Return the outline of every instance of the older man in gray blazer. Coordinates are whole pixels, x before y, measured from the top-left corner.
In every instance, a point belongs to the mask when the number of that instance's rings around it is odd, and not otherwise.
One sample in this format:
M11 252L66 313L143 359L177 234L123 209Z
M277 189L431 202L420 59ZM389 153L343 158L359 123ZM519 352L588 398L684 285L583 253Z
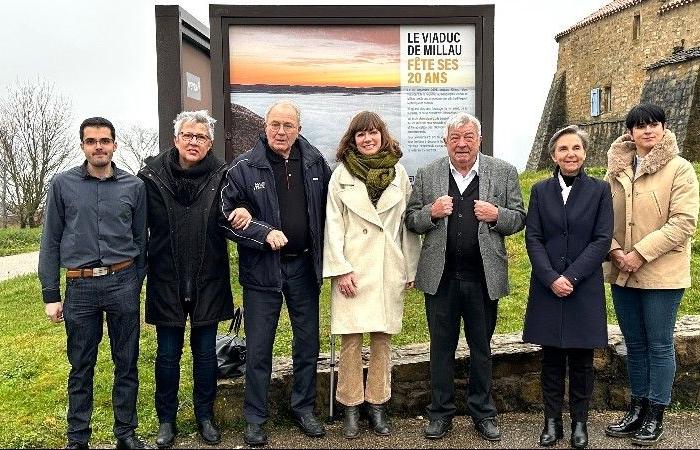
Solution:
M465 334L470 351L470 368L467 406L479 435L488 441L498 441L502 437L496 419L497 412L491 394L492 369L490 343L496 324L498 299L508 294L508 271L504 237L523 230L525 215L517 173L514 166L496 158L480 154L481 125L478 119L466 113L459 113L448 120L444 129L444 141L449 154L418 170L406 213L406 224L409 229L424 236L415 285L425 293L427 319L431 340L430 356L432 401L427 410L430 422L424 431L425 438L442 439L452 426L452 419L456 412L454 384L455 352L459 338L460 322L464 321Z

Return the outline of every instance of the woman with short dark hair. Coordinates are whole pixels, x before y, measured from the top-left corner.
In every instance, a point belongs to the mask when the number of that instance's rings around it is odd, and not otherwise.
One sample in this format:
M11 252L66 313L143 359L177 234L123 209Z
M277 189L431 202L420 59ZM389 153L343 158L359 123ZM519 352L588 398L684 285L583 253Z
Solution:
M619 437L631 436L632 442L639 445L657 444L663 433L663 412L670 401L676 366L673 334L677 312L685 289L691 285L690 267L691 239L696 229L698 210L698 181L693 166L680 156L675 136L666 126L665 111L656 105L645 103L632 108L626 118L627 132L612 144L608 153L608 168L605 178L612 187L614 215L614 235L605 272L606 281L610 282L615 310L627 349L628 374L631 388L630 408L621 420L606 427L606 434Z
M608 183L587 176L583 169L588 143L588 134L574 125L558 130L549 142L551 156L556 165L553 177L535 184L532 189L526 222L525 234L527 250L532 266L529 296L522 340L542 346L541 377L545 422L539 441L540 446L551 446L564 437L562 415L567 365L569 382L569 408L571 420L571 445L575 448L585 448L588 443L587 420L594 379L593 362L593 349L607 346L607 327L602 263L610 247L613 223L612 200Z

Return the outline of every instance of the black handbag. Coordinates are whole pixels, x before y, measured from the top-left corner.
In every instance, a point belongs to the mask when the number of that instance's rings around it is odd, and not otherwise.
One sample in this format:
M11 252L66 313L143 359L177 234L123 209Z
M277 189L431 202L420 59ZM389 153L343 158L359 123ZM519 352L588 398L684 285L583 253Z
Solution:
M239 337L239 331L243 321L243 313L241 308L236 308L227 334L216 336L216 349L218 372L217 370L218 378L231 378L243 376L245 373L246 349L245 337Z

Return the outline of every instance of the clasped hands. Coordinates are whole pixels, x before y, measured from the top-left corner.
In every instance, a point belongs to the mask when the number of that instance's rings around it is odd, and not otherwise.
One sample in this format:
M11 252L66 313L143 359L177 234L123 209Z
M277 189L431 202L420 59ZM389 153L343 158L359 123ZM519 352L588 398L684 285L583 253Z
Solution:
M622 249L618 248L610 252L610 258L612 263L622 272L631 273L637 272L639 269L645 262L644 258L635 250L625 253Z
M498 218L498 207L488 202L480 200L474 200L474 210L477 220L491 223L496 222ZM440 219L452 214L453 210L453 198L447 194L436 199L431 206L431 219Z

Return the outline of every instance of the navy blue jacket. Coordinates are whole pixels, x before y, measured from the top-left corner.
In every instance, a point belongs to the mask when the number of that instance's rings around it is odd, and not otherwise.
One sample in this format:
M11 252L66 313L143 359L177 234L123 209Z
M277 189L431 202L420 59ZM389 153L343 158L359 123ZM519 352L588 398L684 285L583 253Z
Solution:
M575 179L566 204L563 203L558 176L539 182L532 188L526 223L525 239L528 254L532 267L529 296L522 339L531 343L562 348L595 348L607 345L607 326L602 264L610 248L613 229L613 215L611 189L607 182L589 177L583 172ZM549 286L561 275L567 277L575 287L573 293L563 298L556 297Z
M280 211L272 168L266 156L267 146L265 136L261 135L255 146L249 151L241 155L232 162L226 176L226 182L221 192L222 213L219 222L221 226L227 229L227 236L238 244L239 262L239 281L242 286L253 289L281 291L282 283L280 251L272 251L266 241L266 236L272 229L281 229ZM300 135L295 143L300 150L307 206L307 213L311 242L311 252L318 284L322 284L322 266L324 229L327 192L331 171L321 153L304 138ZM233 230L226 219L232 210L242 205L249 209L253 219L246 230Z

